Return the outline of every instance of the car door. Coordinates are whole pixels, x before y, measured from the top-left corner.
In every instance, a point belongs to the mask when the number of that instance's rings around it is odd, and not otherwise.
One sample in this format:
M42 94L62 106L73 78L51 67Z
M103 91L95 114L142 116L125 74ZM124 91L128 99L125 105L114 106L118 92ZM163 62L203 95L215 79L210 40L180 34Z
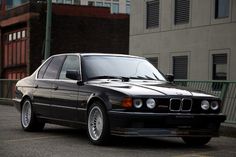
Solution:
M57 80L55 80L53 84L52 97L52 108L53 118L60 120L73 121L77 121L77 116L76 118L77 113L78 103L78 97L79 87L77 84L78 80L73 80L66 78L66 71L70 70L77 71L80 73L80 63L79 56L75 55L68 55L65 60Z
M39 115L45 117L51 117L51 96L53 85L54 80L56 79L58 75L59 69L61 69L61 66L64 60L65 56L56 56L50 59L45 63L43 65L40 69L36 77L36 80L34 86L35 89L33 95L34 96L33 103L35 108L35 112Z

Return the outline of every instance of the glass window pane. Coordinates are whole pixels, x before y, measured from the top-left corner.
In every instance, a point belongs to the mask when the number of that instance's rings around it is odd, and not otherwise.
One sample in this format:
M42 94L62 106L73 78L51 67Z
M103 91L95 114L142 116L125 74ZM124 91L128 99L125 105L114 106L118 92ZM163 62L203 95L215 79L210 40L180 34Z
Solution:
M107 7L111 7L111 3L104 3L104 6Z
M16 33L13 33L13 40L16 40Z
M229 4L230 6L229 0L216 0L215 3L215 18L224 18L229 16Z
M63 3L68 4L72 4L72 0L65 0L65 2Z
M93 1L88 1L88 6L94 6L95 4L95 2Z
M126 4L126 13L129 14L130 14L130 4Z
M103 6L103 3L101 2L96 2L96 6Z
M20 39L21 37L21 32L17 32L17 39Z
M113 3L112 6L112 13L119 13L119 4L117 3Z
M47 69L48 66L51 61L51 59L49 60L45 63L44 64L40 69L38 73L38 74L37 78L40 79L42 79L46 69Z
M75 71L79 71L80 69L79 61L79 57L77 56L68 56L65 61L61 71L60 74L59 79L69 79L67 78L66 77L66 71L70 70Z
M46 79L56 79L60 68L63 63L65 56L57 56L53 58L46 71L43 78Z
M9 34L8 40L11 41L12 41L12 34Z
M24 29L22 32L22 38L25 38L26 36L26 31Z
M57 3L63 3L63 0L57 0Z
M161 80L165 80L165 79L161 73L151 64L146 60L145 59L128 57L122 57L102 56L85 56L87 57L83 57L83 65L87 68L83 70L88 79L91 78L101 76L107 76L126 77L140 79Z

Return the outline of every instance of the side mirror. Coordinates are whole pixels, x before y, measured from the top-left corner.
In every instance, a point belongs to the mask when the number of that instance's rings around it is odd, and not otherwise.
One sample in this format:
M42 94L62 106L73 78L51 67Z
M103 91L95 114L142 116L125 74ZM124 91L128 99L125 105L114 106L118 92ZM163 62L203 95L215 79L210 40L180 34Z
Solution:
M172 74L166 74L165 76L168 82L169 81L170 82L174 82L174 75Z
M66 78L68 78L74 80L80 80L81 78L81 77L78 71L77 71L69 70L71 71L66 71Z

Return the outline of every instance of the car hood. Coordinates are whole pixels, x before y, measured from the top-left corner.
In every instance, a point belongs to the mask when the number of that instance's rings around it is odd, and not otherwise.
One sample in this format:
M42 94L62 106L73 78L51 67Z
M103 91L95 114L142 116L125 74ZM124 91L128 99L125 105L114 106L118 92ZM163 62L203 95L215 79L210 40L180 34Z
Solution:
M199 97L216 97L202 91L189 88L181 86L178 86L174 84L162 81L134 81L124 82L117 80L96 80L94 81L90 81L89 84L95 86L97 86L110 89L124 93L128 95L139 96L152 95L165 96L169 95L170 96L187 96L192 97L190 96Z

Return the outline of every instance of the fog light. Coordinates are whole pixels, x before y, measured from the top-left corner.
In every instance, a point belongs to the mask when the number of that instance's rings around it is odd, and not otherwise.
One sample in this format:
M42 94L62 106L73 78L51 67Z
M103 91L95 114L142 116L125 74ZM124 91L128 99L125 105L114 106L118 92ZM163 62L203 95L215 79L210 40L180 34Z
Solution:
M147 107L150 109L151 109L155 108L156 104L155 100L150 98L150 100L149 98L146 102Z
M219 103L216 101L212 101L211 104L211 109L213 110L217 110L219 107Z
M134 99L133 104L135 108L141 108L143 104L141 99Z
M201 108L204 110L208 110L210 106L209 102L207 100L203 100L201 103Z

